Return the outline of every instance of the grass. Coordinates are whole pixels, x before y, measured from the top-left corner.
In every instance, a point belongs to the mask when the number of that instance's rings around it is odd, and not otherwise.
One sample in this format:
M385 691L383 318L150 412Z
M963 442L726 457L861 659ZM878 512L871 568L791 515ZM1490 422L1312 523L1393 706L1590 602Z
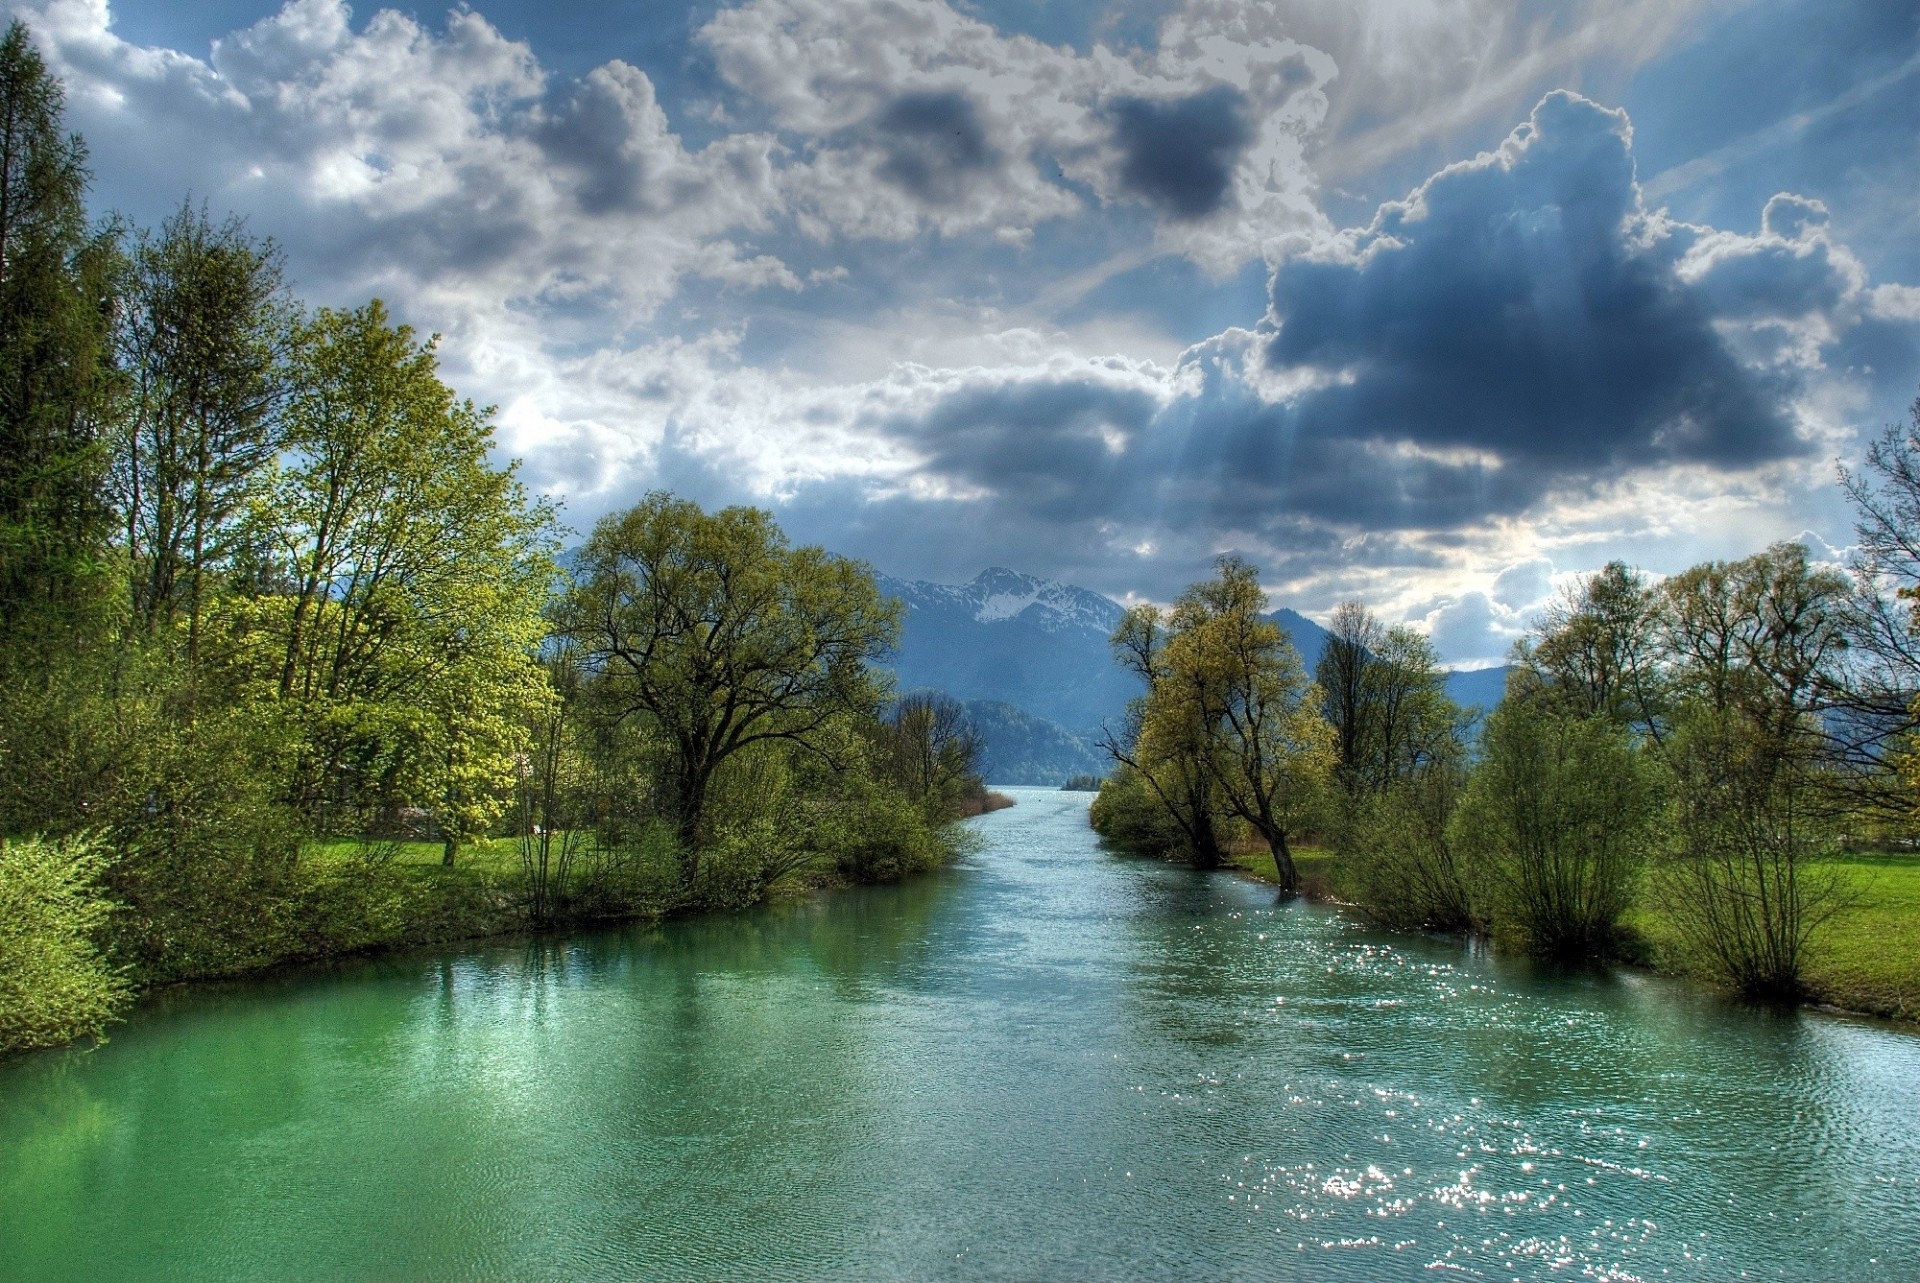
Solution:
M1811 989L1821 1000L1847 1009L1910 1020L1920 1020L1920 854L1855 853L1835 864L1843 890L1843 903L1816 941L1815 959L1810 971Z
M1838 877L1840 905L1815 934L1807 976L1811 1000L1854 1012L1920 1022L1920 854L1852 852L1827 864ZM1684 971L1676 932L1662 914L1647 907L1631 912L1626 924L1642 945L1632 960L1670 971ZM1340 900L1338 863L1330 849L1301 845L1293 850L1304 893L1315 899ZM1235 849L1230 866L1244 874L1272 884L1276 879L1271 856L1263 846Z
M397 841L370 843L346 839L311 839L303 846L302 857L327 866L343 866L369 856L391 867L443 869L443 845L436 841ZM461 847L456 855L455 874L465 871L504 874L521 872L521 861L518 838L491 838Z
M1310 845L1295 845L1290 848L1300 881L1301 893L1311 899L1340 900L1335 877L1337 862L1331 849ZM1272 855L1266 846L1262 844L1237 844L1229 850L1228 867L1261 882L1277 885L1278 881Z

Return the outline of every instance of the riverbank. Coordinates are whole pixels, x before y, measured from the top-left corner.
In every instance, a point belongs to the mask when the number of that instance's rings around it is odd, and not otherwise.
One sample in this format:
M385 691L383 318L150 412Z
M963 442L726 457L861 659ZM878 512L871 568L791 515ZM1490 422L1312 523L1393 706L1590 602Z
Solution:
M1920 854L1852 852L1823 865L1835 873L1840 892L1833 914L1816 935L1809 968L1807 1006L1920 1024ZM1699 979L1686 964L1673 923L1655 909L1635 908L1624 921L1635 945L1616 961L1668 975ZM1302 846L1293 852L1304 896L1324 902L1348 905L1353 897L1341 894L1339 862L1330 849ZM1265 848L1234 853L1230 865L1236 873L1272 885L1278 880Z
M23 996L0 948L0 1058L108 1038L104 1031L155 992L253 979L317 963L501 938L558 935L606 926L739 914L771 902L802 900L850 887L897 881L952 861L972 843L955 821L930 830L931 851L918 860L897 858L899 853L820 852L810 864L778 871L770 880L704 879L692 898L679 889L677 864L666 851L616 861L579 859L565 903L543 920L537 918L519 838L497 838L466 845L449 868L440 842L310 840L241 930L193 942L191 966L168 972L145 972L107 952L107 968L119 993L104 1015L70 1023L16 1019L8 995ZM143 924L121 917L103 930L100 938L130 944ZM1005 793L986 793L962 819L1016 805Z

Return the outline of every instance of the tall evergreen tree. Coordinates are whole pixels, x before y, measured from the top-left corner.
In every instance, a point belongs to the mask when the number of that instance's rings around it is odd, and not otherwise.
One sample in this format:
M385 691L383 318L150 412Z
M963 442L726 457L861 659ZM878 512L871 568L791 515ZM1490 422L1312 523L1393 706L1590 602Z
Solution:
M110 384L110 336L118 237L89 226L84 205L89 176L84 144L62 128L63 94L17 19L0 39L0 647L32 637L54 644L106 583L105 566L113 519L105 488L106 458L100 423Z

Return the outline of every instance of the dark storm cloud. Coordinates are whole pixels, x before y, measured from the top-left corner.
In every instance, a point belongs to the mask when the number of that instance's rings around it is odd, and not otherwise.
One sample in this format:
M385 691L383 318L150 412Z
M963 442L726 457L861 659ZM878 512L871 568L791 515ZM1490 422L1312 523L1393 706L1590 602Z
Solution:
M1355 261L1292 261L1276 272L1270 291L1280 326L1267 355L1277 369L1350 373L1352 380L1300 400L1301 430L1325 439L1381 438L1488 451L1539 474L1616 468L1671 459L1741 468L1804 450L1780 409L1785 389L1779 377L1744 368L1715 327L1714 301L1675 272L1681 238L1646 240L1638 212L1625 117L1558 92L1541 102L1523 144L1500 162L1456 166L1430 179L1416 200L1384 210ZM1804 294L1804 282L1779 279L1781 263L1754 267L1773 286Z
M1102 478L1110 482L1127 443L1151 424L1157 407L1155 398L1145 391L1079 381L1039 381L967 388L943 400L933 412L917 423L903 426L929 454L929 465L941 474L988 487L1034 511L1058 515L1105 511L1113 501L1103 495Z
M1109 108L1115 142L1122 153L1121 181L1125 190L1159 207L1176 219L1198 219L1213 213L1224 201L1235 166L1254 137L1244 96L1232 86L1222 85L1186 97L1169 100L1119 98Z
M933 204L952 204L963 198L980 173L996 168L1000 160L971 100L960 92L911 92L898 97L871 121L871 134L887 156L875 172L920 200Z
M1272 274L1270 318L1256 330L1230 331L1191 349L1157 395L1138 379L1093 365L1068 373L1006 379L984 373L889 429L917 445L930 471L990 496L956 508L1015 542L1068 552L1156 542L1160 561L1140 575L1151 591L1186 573L1199 549L1245 539L1277 566L1308 553L1328 565L1409 564L1495 519L1527 513L1550 495L1578 493L1647 467L1688 465L1731 474L1810 452L1788 408L1811 374L1804 342L1843 362L1872 324L1859 318L1860 267L1826 240L1817 203L1783 197L1770 204L1760 235L1737 235L1670 222L1641 207L1625 117L1568 94L1552 94L1500 152L1440 171L1407 202L1390 205L1341 252L1290 260Z
M540 121L533 133L547 157L570 170L576 177L576 195L583 212L594 215L641 210L647 177L643 160L629 146L634 130L626 106L612 87L600 78L582 82L564 109Z

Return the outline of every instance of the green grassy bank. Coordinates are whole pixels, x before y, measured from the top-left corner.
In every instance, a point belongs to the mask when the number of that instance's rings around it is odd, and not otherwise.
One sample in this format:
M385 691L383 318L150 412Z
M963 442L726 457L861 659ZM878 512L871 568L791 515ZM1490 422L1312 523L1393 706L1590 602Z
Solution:
M1816 933L1807 979L1810 1002L1864 1014L1920 1022L1920 853L1849 852L1841 858L1821 863L1815 871L1832 871L1838 885L1837 907ZM1624 923L1633 938L1632 961L1669 974L1688 974L1675 927L1657 910L1641 907L1631 912ZM1352 898L1343 893L1340 864L1331 850L1308 846L1293 851L1305 894L1315 899L1346 902ZM1271 884L1276 878L1271 858L1263 848L1238 851L1232 856L1235 871Z

